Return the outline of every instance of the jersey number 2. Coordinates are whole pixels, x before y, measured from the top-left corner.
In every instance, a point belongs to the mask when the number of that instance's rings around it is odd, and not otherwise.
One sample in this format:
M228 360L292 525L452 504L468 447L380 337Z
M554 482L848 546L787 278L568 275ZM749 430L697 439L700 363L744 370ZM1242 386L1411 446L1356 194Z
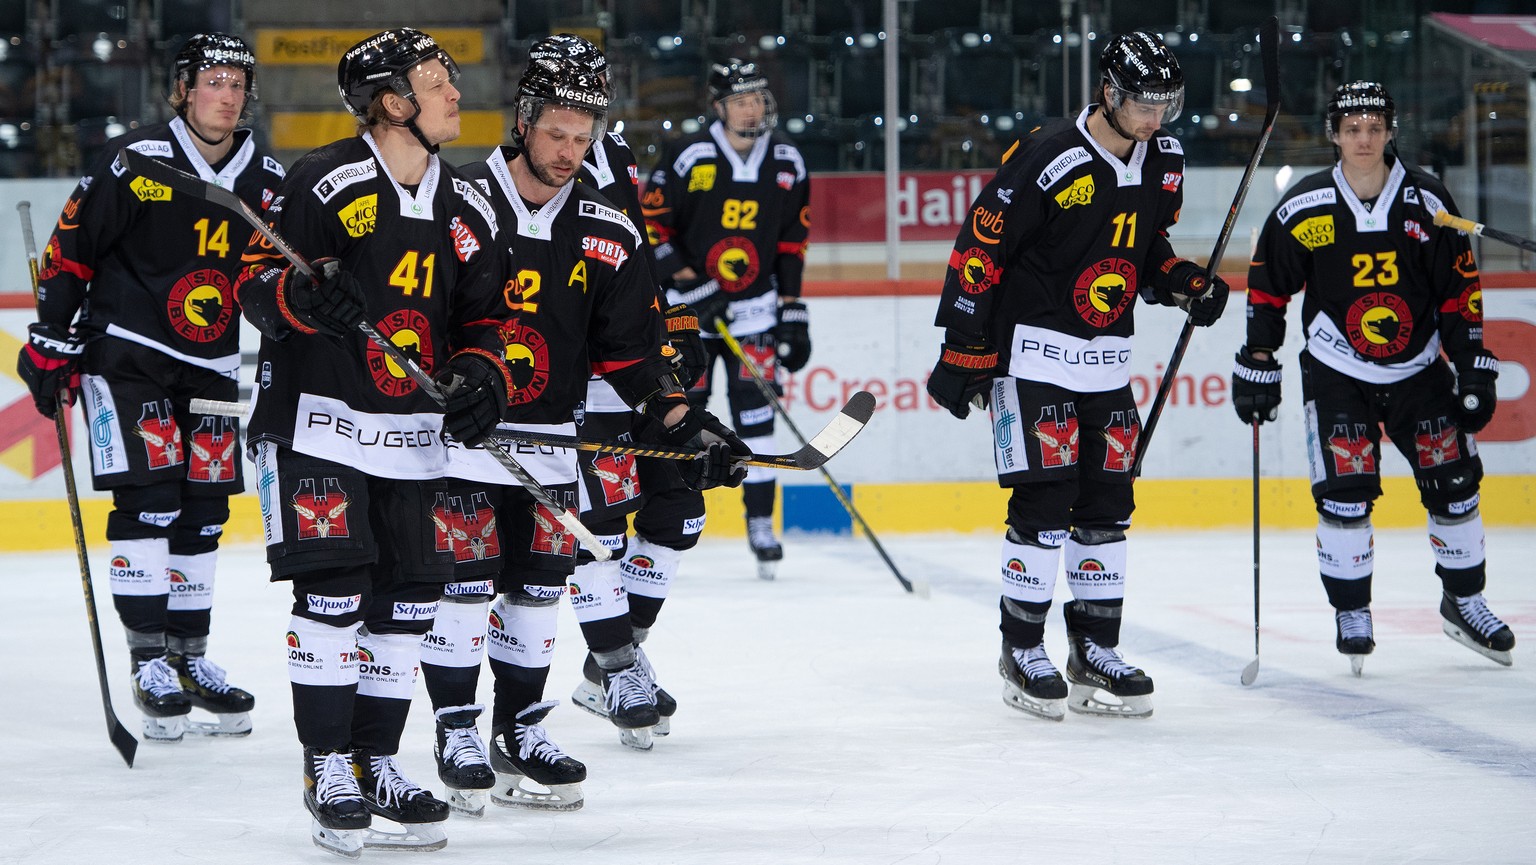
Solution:
M1387 251L1373 255L1365 254L1354 255L1351 260L1352 266L1356 268L1353 285L1357 287L1386 286L1396 284L1399 280L1399 272L1396 263L1396 251Z
M724 201L721 218L721 226L727 229L749 231L756 228L756 218L760 204L754 200L740 200L731 198Z

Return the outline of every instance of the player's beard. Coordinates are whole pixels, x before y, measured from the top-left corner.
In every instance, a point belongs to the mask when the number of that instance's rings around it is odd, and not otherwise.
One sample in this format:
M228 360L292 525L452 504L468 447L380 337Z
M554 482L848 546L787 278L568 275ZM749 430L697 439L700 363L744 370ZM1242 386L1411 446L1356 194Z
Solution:
M574 176L574 171L562 181L550 171L549 163L541 163L530 158L527 166L531 174L542 184L554 189L563 188Z

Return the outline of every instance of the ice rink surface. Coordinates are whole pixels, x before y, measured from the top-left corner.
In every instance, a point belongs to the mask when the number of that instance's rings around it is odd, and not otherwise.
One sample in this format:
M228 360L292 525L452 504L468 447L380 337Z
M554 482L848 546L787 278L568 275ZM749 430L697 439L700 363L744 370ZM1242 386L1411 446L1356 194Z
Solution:
M1123 653L1156 679L1153 718L1036 720L1004 705L997 671L998 536L882 537L903 572L932 582L931 600L905 595L864 538L791 538L776 582L758 581L744 541L708 540L688 556L647 648L662 683L681 703L671 734L647 754L621 747L614 728L568 704L583 652L567 608L548 695L564 702L545 723L554 741L589 767L584 810L550 815L491 807L484 821L450 820L448 848L414 861L612 865L833 862L864 863L1533 863L1536 850L1536 531L1491 530L1489 606L1516 630L1515 667L1500 668L1442 635L1432 557L1422 530L1377 534L1374 618L1378 645L1358 680L1333 646L1333 620L1316 573L1311 532L1274 532L1264 536L1262 669L1253 687L1239 685L1239 672L1253 657L1251 537L1249 533L1132 533ZM245 546L223 552L210 656L258 698L251 737L140 746L136 768L126 769L106 738L73 553L9 555L0 560L12 593L0 737L0 863L340 863L311 844L300 792L300 753L291 724L284 652L289 592L268 582L260 549ZM141 723L128 695L125 649L98 551L92 562L116 710L136 735ZM409 776L440 791L431 760L431 713L420 685L401 760ZM1064 627L1053 609L1046 646L1064 668ZM401 861L402 854L366 852L363 859Z

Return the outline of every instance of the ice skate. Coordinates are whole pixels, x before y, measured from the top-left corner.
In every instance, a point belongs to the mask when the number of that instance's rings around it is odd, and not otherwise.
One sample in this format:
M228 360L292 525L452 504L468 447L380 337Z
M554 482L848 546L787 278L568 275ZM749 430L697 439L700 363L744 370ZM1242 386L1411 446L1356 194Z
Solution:
M773 531L773 518L769 516L747 517L749 544L758 561L758 576L764 580L775 580L778 563L783 559L783 550Z
M218 720L212 722L188 719L186 730L188 734L212 736L248 736L252 729L250 712L254 706L254 698L250 693L228 684L224 670L201 655L182 655L174 653L168 654L168 663L178 674L181 687L193 706L216 715Z
M187 715L190 711L192 704L187 694L182 691L177 673L161 655L141 656L136 650L133 654L134 672L132 683L133 698L144 717L143 734L146 741L164 743L180 742L186 730Z
M363 847L363 835L371 823L371 817L360 792L350 753L321 751L317 749L304 749L304 800L306 808L312 815L312 840L315 845L337 855L351 859L360 858Z
M643 671L652 688L659 719L653 730L653 734L659 738L670 734L670 720L677 710L677 701L664 689L659 686L655 671L642 647L636 643L635 650L637 663Z
M1066 677L1071 686L1066 707L1077 713L1115 717L1148 718L1153 712L1150 697L1154 689L1152 679L1141 670L1126 663L1115 649L1101 646L1085 636L1069 633L1069 655Z
M1043 643L1029 649L1012 648L1005 641L999 663L999 673L1004 679L1003 699L1010 706L1031 715L1053 721L1060 721L1065 717L1068 689L1059 672L1047 656Z
M496 773L496 785L491 794L492 801L499 806L542 810L578 810L584 803L580 783L586 779L586 766L565 754L549 738L540 723L557 704L554 700L533 704L517 714L515 723L493 729L491 745L491 764Z
M469 705L437 709L436 740L434 750L438 775L446 787L446 800L451 812L473 818L484 817L488 790L495 786L495 775L490 765L487 749L476 728L476 720L484 709L482 705Z
M369 849L423 851L438 850L447 845L446 834L440 824L448 818L448 805L403 775L393 755L379 755L359 748L353 755L362 800L369 812L376 816L400 825L400 830L381 829L372 825L363 833L363 845Z
M1367 606L1354 610L1336 610L1336 647L1339 652L1349 657L1353 673L1358 677L1362 675L1364 656L1371 654L1374 648L1372 614Z
M1512 650L1515 640L1512 630L1489 610L1482 593L1464 597L1456 597L1443 592L1440 608L1443 632L1455 641L1504 666L1512 666Z

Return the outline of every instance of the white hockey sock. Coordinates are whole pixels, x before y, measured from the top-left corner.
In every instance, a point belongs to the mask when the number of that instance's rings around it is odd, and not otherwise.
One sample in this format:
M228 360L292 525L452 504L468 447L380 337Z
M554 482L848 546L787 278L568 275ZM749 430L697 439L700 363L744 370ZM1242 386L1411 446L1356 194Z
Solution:
M1373 526L1369 520L1348 524L1340 524L1332 520L1320 519L1317 528L1317 552L1320 574L1325 577L1349 581L1370 578L1373 572Z
M760 436L746 437L742 438L743 443L754 453L773 453L775 446L775 439L773 434ZM776 480L776 469L749 465L744 483L748 484L757 483L767 483ZM767 407L768 417L772 417L773 408Z
M617 618L627 618L629 613L628 597L620 571L620 561L610 560L605 562L592 562L579 565L569 580L571 605L578 622L585 623Z
M168 555L168 584L169 592L168 609L175 611L195 611L210 610L212 605L217 552L210 552L193 555Z
M476 600L457 600L446 593L438 609L433 626L421 643L420 655L422 662L440 667L461 668L474 668L480 665L486 650L490 596L484 596Z
M677 571L683 552L653 543L642 537L636 536L630 545L628 553L620 564L620 572L625 589L630 594L663 600L667 597L672 580Z
M1088 545L1069 537L1064 546L1067 581L1075 599L1088 601L1117 600L1124 598L1128 542L1123 539L1101 544Z
M1477 567L1485 562L1485 532L1480 512L1474 512L1471 517L1451 518L1430 516L1428 522L1428 536L1437 564L1446 569L1461 570Z
M503 594L493 604L489 619L489 655L493 660L529 669L544 669L550 666L558 625L558 605L524 606L513 603Z
M169 562L170 558L168 539L150 539L112 540L110 544L109 582L113 595L142 597L167 596L170 590Z
M315 686L356 686L359 680L358 624L340 627L328 625L293 616L286 638L289 678L293 684Z
M418 634L374 634L362 629L358 638L358 695L409 701L414 692L422 639Z
M1002 595L1016 601L1028 603L1051 603L1062 552L1060 547L1045 548L1033 545L1016 543L1006 533L1001 545L1001 563Z

